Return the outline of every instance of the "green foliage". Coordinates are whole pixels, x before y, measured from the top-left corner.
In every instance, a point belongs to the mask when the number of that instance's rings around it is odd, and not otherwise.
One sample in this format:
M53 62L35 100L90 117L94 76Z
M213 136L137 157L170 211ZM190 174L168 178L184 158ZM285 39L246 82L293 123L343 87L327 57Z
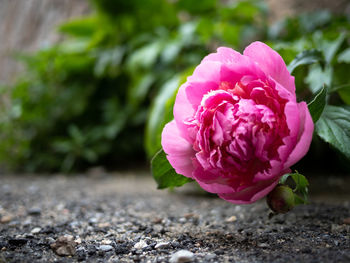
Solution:
M145 133L145 147L150 157L154 155L161 147L161 136L162 130L166 123L167 123L173 119L173 115L172 106L174 103L176 93L179 87L180 81L179 76L175 76L163 85L164 86L158 94L151 105L149 118L147 122Z
M283 175L280 180L281 185L282 184L286 184L288 178L292 178L295 186L293 190L294 194L295 203L296 205L301 204L307 204L308 200L308 188L309 184L308 181L304 175L300 174L296 171L295 173L291 173Z
M190 72L186 71L195 65L220 42L238 48L242 47L253 39L265 34L266 9L256 1L242 1L225 4L217 0L208 0L198 5L197 1L183 1L151 0L147 1L135 0L128 1L92 0L92 4L96 9L96 13L66 22L58 27L59 32L66 36L63 41L53 46L45 48L30 56L19 56L27 66L27 71L13 87L8 88L4 97L10 97L11 103L2 105L1 118L2 139L0 143L0 161L10 168L18 170L37 171L78 170L93 165L122 165L127 160L143 158L142 144L144 144L150 157L160 148L160 136L162 128L171 118L172 106L178 86ZM208 32L205 21L209 21L212 26ZM147 126L145 140L143 143L143 131ZM152 113L146 125L149 108Z
M154 99L152 103L150 108L150 112L146 127L145 134L145 148L150 158L161 148L161 134L164 126L173 119L173 107L178 89L182 83L186 82L186 77L193 72L194 68L189 68L182 73L176 75L164 84L160 91Z
M312 49L314 50L307 50L303 51L297 55L293 61L288 65L288 69L291 74L292 74L294 70L298 67L302 65L307 65L312 64L316 62L320 62L323 61L323 57L321 52L318 50Z
M337 16L333 15L327 11L322 11L309 14L304 14L281 21L269 29L270 44L281 54L287 63L290 62L289 68L295 77L296 81L297 95L298 99L303 100L311 101L308 106L314 122L316 123L316 132L325 142L329 143L345 156L349 158L348 148L349 142L347 140L349 128L345 124L350 121L350 114L344 114L348 107L343 104L350 105L350 83L348 75L350 68L349 50L350 44L350 25L346 16ZM328 95L325 87L328 87ZM306 66L297 67L302 64Z
M177 187L184 185L186 183L193 181L192 179L185 177L182 175L177 174L173 167L170 164L166 157L166 155L163 150L160 150L153 158L151 162L153 176L158 185L158 189L170 188Z
M139 4L146 6L144 1L130 1L126 3L110 1L96 1L98 13L67 22L59 26L59 31L67 36L65 40L51 47L46 48L33 55L20 57L27 66L27 73L12 88L7 88L4 97L10 97L11 103L3 106L0 126L2 130L0 146L0 160L12 169L18 170L37 171L78 170L94 164L120 166L130 159L144 158L142 147L142 135L152 94L157 93L157 86L172 75L168 67L157 64L165 46L178 37L172 37L170 32L161 28L166 25L175 27L179 25L174 6L163 0L147 2L148 9L139 9ZM112 13L116 10L121 11L123 15L116 17ZM169 55L163 55L169 64ZM148 17L148 22L144 24L144 17ZM112 6L118 6L114 9L108 9ZM170 15L162 17L165 13ZM125 4L125 9L121 8Z
M338 150L342 153L350 160L350 107L342 107L327 105L321 117L316 125L316 133L325 141L329 143Z
M326 104L326 101L327 89L325 85L314 98L309 104L308 102L308 108L312 117L314 123L316 123L320 117L324 109Z
M121 166L127 161L145 157L143 146L149 158L161 148L160 140L163 127L172 117L172 109L177 89L203 57L221 45L229 46L240 51L253 40L265 41L282 55L288 65L298 53L302 53L290 65L296 78L296 85L299 99L310 101L325 83L329 88L327 102L340 107L344 104L350 104L350 86L348 75L350 65L349 52L349 24L345 16L335 16L327 12L320 12L286 19L268 28L268 10L262 1L247 0L233 1L205 0L200 3L194 0L169 1L165 0L133 0L125 1L103 0L90 0L95 10L93 14L63 23L57 28L64 37L58 44L44 48L30 56L22 54L18 56L27 67L26 74L20 77L13 87L1 87L0 122L1 135L0 146L0 161L2 165L15 170L38 171L67 171L84 169L92 165ZM323 95L318 95L312 105L320 100Z

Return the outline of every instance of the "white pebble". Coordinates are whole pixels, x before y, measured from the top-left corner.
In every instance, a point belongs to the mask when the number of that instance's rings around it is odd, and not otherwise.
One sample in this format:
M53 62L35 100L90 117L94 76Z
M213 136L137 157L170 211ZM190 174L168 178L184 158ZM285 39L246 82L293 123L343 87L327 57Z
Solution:
M110 245L101 245L99 248L100 251L107 252L113 249L114 248Z
M82 242L81 238L79 237L74 240L77 244L81 244Z
M109 245L113 242L112 241L107 239L103 239L101 242L102 245Z
M193 260L194 258L194 254L191 252L187 250L180 250L178 251L172 255L170 259L170 263L180 263L189 262Z
M169 242L160 242L155 245L155 249L167 247L169 244Z
M136 249L142 249L148 246L146 242L143 240L141 240L135 244L134 247Z
M232 216L228 218L224 221L229 222L234 222L238 219L237 218L236 216Z
M186 223L187 219L186 221L186 218L183 217L179 219L179 222L182 223Z
M37 227L31 230L32 235L33 234L38 234L41 230L41 228Z

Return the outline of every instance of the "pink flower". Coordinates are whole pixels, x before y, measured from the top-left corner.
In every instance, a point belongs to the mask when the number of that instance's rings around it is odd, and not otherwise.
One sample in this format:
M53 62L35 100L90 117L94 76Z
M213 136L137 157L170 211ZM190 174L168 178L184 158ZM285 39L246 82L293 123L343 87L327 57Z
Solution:
M224 47L218 48L217 53L213 53L204 58L194 72L179 89L174 106L174 120L166 125L162 134L162 145L170 163L178 173L196 180L203 189L209 192L218 194L220 198L236 204L252 203L268 194L276 185L283 174L290 172L290 167L302 158L308 150L311 142L314 126L309 112L305 102L297 103L296 99L294 78L289 73L283 60L279 54L266 45L260 42L254 42L245 49L243 55L229 48Z

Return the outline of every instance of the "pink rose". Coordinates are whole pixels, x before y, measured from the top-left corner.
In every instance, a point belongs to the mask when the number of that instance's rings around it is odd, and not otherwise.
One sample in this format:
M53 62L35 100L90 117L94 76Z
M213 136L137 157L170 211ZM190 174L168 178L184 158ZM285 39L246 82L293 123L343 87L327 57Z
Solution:
M294 78L289 73L283 60L279 54L266 45L260 42L254 42L245 49L243 55L229 48L224 47L218 48L217 53L210 54L204 58L194 72L179 89L174 106L174 120L166 125L162 134L162 145L170 163L178 173L197 181L202 188L209 192L218 194L220 198L236 204L252 203L268 194L276 185L283 174L290 172L290 167L302 158L308 150L311 142L314 127L313 122L305 102L297 103L296 99Z

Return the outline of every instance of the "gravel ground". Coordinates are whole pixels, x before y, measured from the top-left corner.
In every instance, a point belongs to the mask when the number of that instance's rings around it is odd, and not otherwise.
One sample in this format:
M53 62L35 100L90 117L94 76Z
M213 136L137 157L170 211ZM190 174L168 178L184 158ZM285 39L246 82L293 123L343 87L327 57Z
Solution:
M147 172L137 177L130 173L107 175L45 176L1 176L0 181L0 263L9 262L181 262L350 262L350 180L346 177L319 178L311 181L319 188L311 189L313 199L309 205L299 206L288 214L269 217L269 211L263 201L249 206L234 205L209 195L205 195L193 190L195 186L188 186L173 192L156 190L156 186Z

